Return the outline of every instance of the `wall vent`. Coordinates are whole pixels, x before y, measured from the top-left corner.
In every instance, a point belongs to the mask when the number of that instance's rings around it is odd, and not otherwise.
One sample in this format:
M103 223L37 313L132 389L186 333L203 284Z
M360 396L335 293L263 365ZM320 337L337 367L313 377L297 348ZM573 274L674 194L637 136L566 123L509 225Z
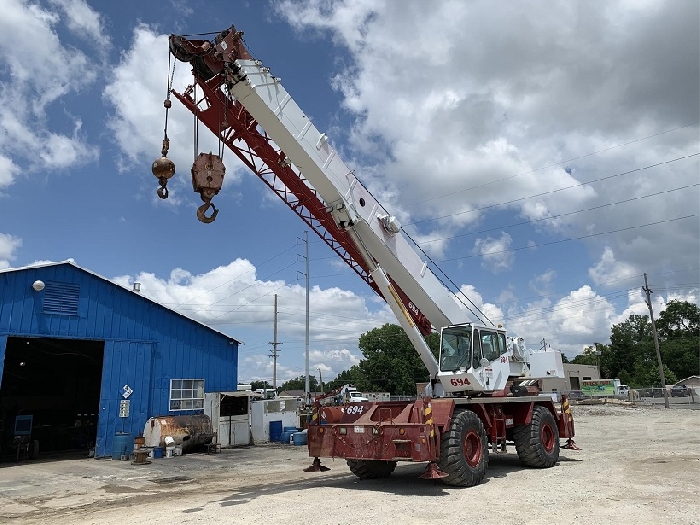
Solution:
M68 315L78 315L80 288L79 284L53 282L46 282L44 293L43 309L43 313L47 314Z

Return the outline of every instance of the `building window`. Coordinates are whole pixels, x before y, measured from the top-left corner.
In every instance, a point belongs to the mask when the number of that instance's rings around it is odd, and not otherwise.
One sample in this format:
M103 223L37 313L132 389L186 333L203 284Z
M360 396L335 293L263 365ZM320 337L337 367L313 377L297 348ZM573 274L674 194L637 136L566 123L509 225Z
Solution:
M172 379L170 387L170 411L181 410L203 409L204 403L204 380L198 379Z

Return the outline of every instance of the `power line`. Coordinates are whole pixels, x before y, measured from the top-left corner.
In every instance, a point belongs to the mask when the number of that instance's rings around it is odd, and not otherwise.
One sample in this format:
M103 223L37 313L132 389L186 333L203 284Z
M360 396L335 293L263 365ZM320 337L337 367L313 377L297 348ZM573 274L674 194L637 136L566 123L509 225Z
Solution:
M550 246L557 244L612 234L635 229L639 229L660 224L673 222L695 217L695 213L675 218L657 221L650 223L641 225L637 225L599 233L585 235L573 238L562 239L539 244L535 243L525 246L511 249L497 250L490 252L440 260L440 262L447 262L477 257L484 257L497 254L520 251L522 250Z
M433 200L461 193L474 189L487 186L494 183L501 182L532 173L545 169L588 157L607 151L622 147L679 130L697 125L698 120L690 124L678 127L624 143L616 145L562 161L554 163L524 172L499 179L496 179L485 183L442 195L414 202L408 205L412 206Z
M671 160L657 163L647 166L599 178L560 188L553 190L543 192L526 197L522 197L508 201L484 206L470 210L448 214L441 216L412 222L405 225L406 226L414 225L469 213L473 213L489 209L508 205L517 202L524 201L550 194L556 193L567 190L581 187L606 180L657 167L663 164L670 164L680 160L694 157L700 154L699 152L693 154L676 158Z
M584 208L574 211L546 217L524 221L505 226L500 226L474 232L470 232L462 234L458 234L453 236L427 240L420 243L422 245L440 241L449 240L457 238L486 233L497 230L509 229L514 227L562 218L581 213L591 211L595 211L610 206L628 203L634 201L674 192L693 187L699 187L700 183L691 185L687 185L668 190L656 192L651 194L639 197L635 197L619 201L607 203L589 208Z

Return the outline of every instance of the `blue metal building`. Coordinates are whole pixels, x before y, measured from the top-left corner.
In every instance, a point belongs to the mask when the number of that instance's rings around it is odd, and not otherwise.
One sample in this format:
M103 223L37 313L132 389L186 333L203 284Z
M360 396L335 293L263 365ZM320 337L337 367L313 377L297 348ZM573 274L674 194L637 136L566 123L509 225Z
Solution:
M15 422L21 414L33 415L33 439L38 439L41 451L89 447L94 443L96 456L110 456L115 434L125 432L134 436L142 433L147 418L162 415L183 415L203 413L204 392L236 391L238 380L238 341L67 261L0 271L0 455L11 446Z

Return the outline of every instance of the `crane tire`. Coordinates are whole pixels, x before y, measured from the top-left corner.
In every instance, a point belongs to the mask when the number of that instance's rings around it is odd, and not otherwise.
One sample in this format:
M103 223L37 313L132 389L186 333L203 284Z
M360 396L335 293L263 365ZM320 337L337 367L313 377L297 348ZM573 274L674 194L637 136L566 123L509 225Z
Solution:
M554 466L558 460L560 449L558 428L554 416L545 406L534 406L530 424L515 426L513 434L513 438L520 461L526 466L538 468L548 468Z
M352 473L361 479L371 479L386 478L392 474L398 462L394 461L368 460L347 460L347 463Z
M465 410L454 413L447 431L442 434L439 467L444 472L449 475L441 480L447 485L467 487L478 485L484 477L488 466L489 456L487 436L481 419L473 411Z

